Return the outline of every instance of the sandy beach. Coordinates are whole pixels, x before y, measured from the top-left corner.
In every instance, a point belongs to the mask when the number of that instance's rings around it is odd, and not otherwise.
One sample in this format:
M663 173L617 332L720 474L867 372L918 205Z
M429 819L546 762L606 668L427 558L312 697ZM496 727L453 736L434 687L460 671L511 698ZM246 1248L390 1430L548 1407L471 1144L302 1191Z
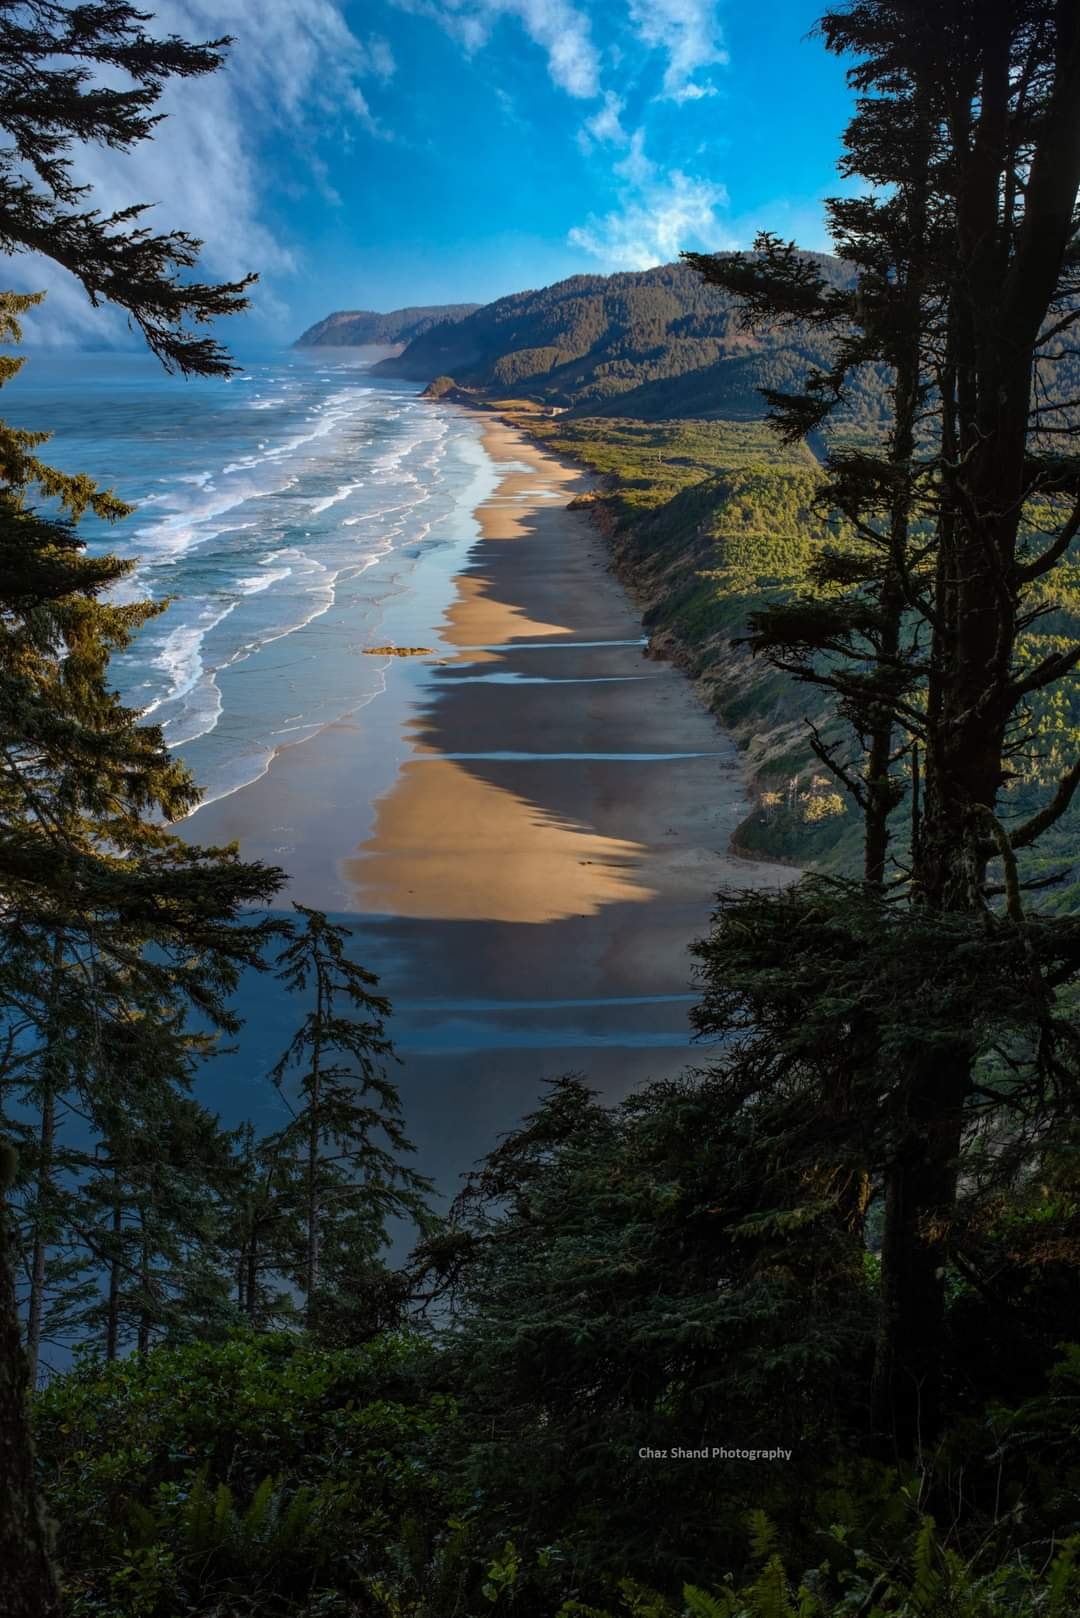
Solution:
M640 620L608 568L602 540L583 512L566 509L589 480L495 419L483 423L484 447L498 474L434 618L414 595L389 614L387 644L430 647L431 656L386 659L384 696L300 745L282 747L262 780L199 811L187 824L189 836L205 844L238 838L244 854L281 864L291 873L286 897L330 911L357 929L355 954L376 971L396 1010L392 1032L403 1064L397 1075L423 1167L445 1186L535 1101L545 1076L580 1070L613 1097L650 1076L669 1076L705 1054L689 1045L688 1014L694 1000L688 944L705 931L717 889L786 883L792 871L731 857L729 837L748 809L738 755L676 669L645 658ZM258 1014L271 1037L281 1008L265 991Z

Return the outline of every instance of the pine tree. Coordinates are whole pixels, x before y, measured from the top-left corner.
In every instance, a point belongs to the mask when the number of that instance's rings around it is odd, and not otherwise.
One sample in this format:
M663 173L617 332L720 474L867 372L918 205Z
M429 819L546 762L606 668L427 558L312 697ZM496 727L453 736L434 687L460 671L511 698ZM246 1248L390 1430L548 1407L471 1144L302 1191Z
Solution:
M851 77L868 104L856 116L876 137L867 151L852 138L848 157L861 174L897 185L893 208L913 205L900 180L918 106L933 137L925 202L928 231L906 280L896 272L856 299L851 315L865 324L878 298L893 306L914 277L921 286L918 320L920 418L912 452L876 469L853 455L833 480L840 494L895 488L919 522L911 562L899 569L910 655L898 669L880 632L884 572L877 573L854 646L868 666L858 685L922 761L922 793L914 806L909 881L903 904L886 904L875 891L815 881L782 898L722 905L718 930L700 949L707 976L703 1029L756 1028L757 1060L788 1084L798 1074L805 1121L849 1136L883 1174L885 1211L880 1332L875 1380L876 1426L908 1454L937 1429L947 1348L945 1286L966 1139L980 1113L1007 1107L1036 1136L1074 1103L1071 1034L1054 992L1080 969L1076 923L1025 913L1017 858L1066 810L1080 778L1078 762L1035 815L1006 829L999 815L1012 761L1031 745L1025 704L1077 666L1080 650L1067 648L1024 667L1022 634L1043 608L1031 602L1080 531L1080 478L1064 451L1075 428L1062 404L1032 394L1036 367L1080 318L1074 211L1080 175L1080 17L1071 5L908 1L853 5L822 20L827 44L861 57ZM798 629L809 603L761 616L762 646L801 648L810 677L821 652L849 656L852 616L822 600L815 634ZM1036 497L1058 526L1036 555L1025 537L1025 511ZM819 421L823 391L807 390L805 424ZM1004 1077L988 1084L980 1064L997 1059ZM847 702L833 667L821 676Z
M0 424L0 872L4 925L0 948L0 994L11 1009L4 1054L8 1067L19 1062L19 1040L48 1040L50 1009L40 991L57 954L82 983L88 1072L102 1069L110 1028L129 1025L131 997L180 998L217 1026L228 1026L227 997L242 967L260 965L271 923L240 918L245 906L265 903L281 881L275 870L240 861L235 850L191 850L167 832L167 823L194 807L199 793L183 768L170 759L159 732L123 706L107 684L107 661L160 606L108 604L103 597L131 568L114 557L88 557L72 526L86 510L113 521L127 508L85 475L63 475L38 459L44 437ZM224 38L203 46L150 38L142 28L147 16L120 2L74 7L48 0L0 7L0 45L6 68L0 92L0 126L10 138L0 158L0 251L44 253L79 279L93 304L110 302L126 311L167 368L195 374L224 374L235 368L224 350L197 327L244 306L245 281L214 286L185 279L202 245L182 231L156 235L142 226L138 204L103 217L73 177L70 153L83 140L123 151L152 134L165 82L211 72L221 64ZM34 1494L23 1399L27 1377L19 1356L6 1215L0 1221L0 1322L6 1373L0 1384L0 1449L10 1486L0 1518L0 1564L15 1571L4 1593L13 1618L51 1613L56 1605L45 1536ZM39 299L0 293L0 334L18 339L18 316ZM33 493L57 501L62 517L41 517L28 503ZM22 362L0 358L0 383L12 379Z
M1024 746L1024 703L1077 665L1080 649L1053 654L1028 671L1019 668L1025 591L1065 554L1080 521L1076 482L1061 466L1061 437L1045 455L1047 417L1032 396L1036 365L1052 331L1065 332L1076 322L1075 205L1080 174L1080 19L1074 6L992 4L874 8L878 30L862 73L867 86L885 87L903 73L934 83L949 135L950 167L945 183L951 237L945 261L945 327L936 376L941 401L937 463L936 558L924 718L907 717L914 734L922 733L926 777L912 875L913 898L927 912L976 920L986 912L989 860L1002 856L1007 886L1015 880L1015 850L1025 848L1064 811L1080 777L1080 763L1064 777L1053 800L1029 821L1005 833L996 817L1012 754ZM915 1050L906 1068L904 1133L887 1179L882 1333L876 1377L879 1424L892 1421L909 1447L922 1428L933 1431L944 1330L944 1275L967 1113L977 1094L976 1006L966 1025ZM1026 503L1040 492L1063 504L1060 530L1040 556L1026 559L1021 535ZM858 9L826 17L823 27L833 49L868 43ZM1050 1035L1055 1020L1049 984L1034 971L1026 1018ZM1013 891L1005 922L1023 934L1027 925ZM1070 432L1067 420L1052 412L1054 431ZM895 29L881 49L881 21Z
M139 1116L129 1107L112 1117L75 1202L76 1229L107 1276L107 1290L80 1314L81 1329L99 1333L105 1359L114 1359L130 1344L143 1354L156 1342L176 1342L217 1335L238 1321L239 1312L230 1297L230 1278L224 1262L226 1209L232 1144L213 1116L195 1100L166 1085L156 1097L142 1097Z
M0 695L0 871L4 924L0 947L0 996L4 1005L6 1079L23 1072L31 1050L42 1109L36 1158L39 1180L30 1282L35 1344L40 1338L42 1286L55 1198L52 1121L67 1087L115 1082L114 1048L160 1004L189 1007L213 1026L235 1026L226 1001L242 967L261 965L264 944L278 930L271 921L240 914L251 903L265 903L281 882L280 872L240 860L235 850L192 849L169 831L167 823L193 807L199 795L185 769L170 757L157 727L142 726L107 683L108 659L158 607L122 606L101 598L131 568L114 557L87 558L72 524L88 508L107 519L123 514L121 505L83 476L69 477L43 464L36 453L43 436L5 427L0 437ZM0 329L17 339L19 313L35 300L11 295L0 301ZM40 517L27 503L32 492L58 500L67 517ZM36 1562L28 1548L0 1546L3 1553ZM20 1417L8 1406L0 1414L15 1432ZM8 359L3 370L10 379L20 362Z
M298 1174L305 1239L303 1262L297 1277L309 1327L316 1324L321 1307L342 1305L344 1295L388 1241L387 1219L404 1218L423 1226L428 1182L398 1160L413 1149L403 1132L398 1091L379 1064L393 1054L384 1026L389 1002L374 993L378 980L344 954L349 929L329 921L322 913L296 905L301 924L278 958L278 979L294 994L314 993L314 1004L273 1069L272 1078L285 1095L286 1081L292 1073L297 1097L290 1122L272 1137L267 1149L293 1159Z
M834 429L822 458L825 475L814 499L823 516L847 535L844 546L822 546L810 569L810 592L751 613L746 644L775 667L833 696L837 718L846 721L862 758L844 758L810 725L813 752L863 810L865 881L879 888L887 882L891 817L906 793L897 766L915 751L896 719L895 707L919 685L926 663L919 609L925 602L928 541L918 522L926 507L929 475L914 453L930 391L935 302L941 297L931 275L943 223L931 200L934 171L941 161L931 98L922 85L896 85L887 103L872 97L860 102L846 132L841 174L871 182L882 194L828 200L826 211L834 246L853 276L854 286L836 285L816 261L768 232L758 236L752 255L683 254L705 280L738 296L741 323L755 333L780 327L827 337L833 350L828 368L811 368L799 393L763 389L769 420L785 443L811 436L820 445L824 426ZM889 425L879 449L852 446L843 440L851 393L871 365L887 377Z
M82 142L124 152L151 136L162 115L155 110L167 82L205 76L221 67L229 37L193 45L173 35L157 40L143 30L150 16L119 0L72 6L57 0L17 0L0 8L0 55L6 66L0 93L0 129L10 138L0 155L0 251L8 255L30 250L56 261L81 282L92 305L111 304L125 310L167 368L195 374L227 374L236 367L217 341L193 328L246 307L244 292L255 277L218 285L195 282L184 275L197 265L201 243L182 230L155 234L141 222L147 205L136 204L106 215L87 205L90 189L75 180L70 152ZM118 86L118 73L130 82Z
M28 1402L29 1386L7 1241L0 1239L0 1478L0 1548L5 1554L5 1602L13 1618L53 1618L61 1611L50 1556L50 1533L35 1486L33 1449L30 1435ZM0 1233L7 1224L6 1194L16 1171L16 1153L9 1141L0 1137Z
M841 174L871 182L877 192L825 203L834 246L850 272L845 283L824 274L819 261L765 232L750 255L683 255L707 281L738 295L741 321L754 332L783 327L818 333L832 345L828 367L811 369L800 392L763 390L771 423L785 443L810 436L822 455L824 474L814 502L845 542L822 545L809 570L810 590L752 612L745 644L775 667L831 698L830 721L822 728L809 719L811 749L863 812L863 881L870 893L882 893L896 881L897 858L889 859L897 812L911 781L918 806L918 745L898 717L897 704L916 704L925 669L925 601L932 544L923 519L933 476L915 449L925 430L939 289L932 278L944 219L933 186L943 156L931 92L921 82L894 82L891 96L860 99L845 135ZM849 1017L841 1044L827 1039L832 1061L811 1087L818 1124L803 1133L827 1153L811 1170L836 1198L838 1216L851 1231L861 1230L870 1195L869 1167L850 1108L866 1104L867 1075L880 1069L879 1038L872 1018ZM845 442L850 399L869 366L885 378L890 417L878 445ZM711 1001L699 1014L702 1031L713 1031L716 1005ZM734 911L726 910L727 925L740 926ZM754 909L755 927L767 914Z
M287 1154L276 1139L257 1140L254 1127L249 1122L237 1132L226 1194L224 1245L234 1283L237 1310L253 1331L269 1330L295 1324L298 1317L297 1306L287 1278L300 1273L305 1246L301 1188L295 1160Z

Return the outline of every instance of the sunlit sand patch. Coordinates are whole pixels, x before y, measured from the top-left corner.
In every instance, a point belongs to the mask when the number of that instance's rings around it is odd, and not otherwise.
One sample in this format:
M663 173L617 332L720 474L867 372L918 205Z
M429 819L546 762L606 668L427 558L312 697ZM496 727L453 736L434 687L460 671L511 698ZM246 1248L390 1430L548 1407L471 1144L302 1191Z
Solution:
M546 640L574 633L570 627L544 623L533 619L521 607L494 599L486 593L491 587L489 579L476 575L462 575L457 580L458 598L445 614L448 627L444 632L444 640L452 646L478 648L499 645L511 640L532 638ZM469 652L467 661L484 662L495 660L500 655L492 651L474 650Z
M488 541L501 541L517 539L529 533L528 520L537 511L567 504L582 487L583 473L553 461L543 451L512 435L504 428L492 426L484 432L485 448L494 461L506 468L493 495L478 508L476 514L483 538Z
M512 792L475 777L456 762L430 756L405 766L394 788L378 803L375 833L356 856L342 862L342 872L364 911L414 918L498 921L539 924L595 914L606 904L650 901L656 893L636 876L636 869L648 852L644 845L602 836L581 823L563 821Z
M572 467L563 466L501 425L491 425L484 431L484 445L494 461L504 469L494 493L477 508L476 515L483 539L488 542L534 537L528 521L538 511L567 505L582 483L582 474ZM444 614L448 625L443 638L453 646L483 648L514 640L537 638L545 640L574 633L569 627L546 624L530 619L522 607L492 599L487 593L491 588L491 580L469 574L457 578L458 599ZM498 654L488 649L469 653L469 662L492 662Z

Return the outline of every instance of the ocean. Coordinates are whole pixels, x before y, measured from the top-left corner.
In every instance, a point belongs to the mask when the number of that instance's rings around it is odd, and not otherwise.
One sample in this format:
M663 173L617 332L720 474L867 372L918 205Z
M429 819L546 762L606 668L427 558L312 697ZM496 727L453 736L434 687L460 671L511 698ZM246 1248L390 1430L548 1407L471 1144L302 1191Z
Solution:
M458 406L420 399L418 385L373 377L363 351L296 350L239 355L244 371L231 380L172 379L147 354L36 352L4 393L6 419L54 434L42 455L66 471L85 471L136 507L119 525L87 519L80 529L92 549L109 547L137 563L124 593L171 603L110 666L120 694L158 723L205 793L181 834L203 844L240 840L242 854L280 866L290 879L275 904L312 903L351 928L350 955L376 974L394 1009L388 1030L401 1063L394 1068L419 1166L447 1193L479 1154L534 1106L547 1078L574 1069L613 1097L650 1078L672 1076L692 1060L688 942L704 932L717 882L739 878L722 853L746 806L733 751L672 668L643 660L640 623L583 518L566 515L560 469L516 437ZM199 1073L196 1092L230 1126L250 1118L261 1132L281 1125L287 1106L267 1077L305 1012L270 974L245 973L233 1003L244 1025ZM364 655L385 645L433 648L431 659Z
M51 350L34 352L3 398L5 415L19 426L53 432L42 456L65 471L85 471L137 509L116 526L87 517L79 529L93 550L109 548L139 564L122 591L128 599L172 600L111 667L124 699L144 710L192 770L209 804L265 774L276 747L301 740L374 701L384 691L384 661L361 654L378 644L386 607L409 593L418 565L436 549L459 542L462 522L491 488L494 475L481 447L479 424L463 412L418 399L418 385L372 378L364 351L286 350L239 357L244 371L230 380L170 378L148 354Z

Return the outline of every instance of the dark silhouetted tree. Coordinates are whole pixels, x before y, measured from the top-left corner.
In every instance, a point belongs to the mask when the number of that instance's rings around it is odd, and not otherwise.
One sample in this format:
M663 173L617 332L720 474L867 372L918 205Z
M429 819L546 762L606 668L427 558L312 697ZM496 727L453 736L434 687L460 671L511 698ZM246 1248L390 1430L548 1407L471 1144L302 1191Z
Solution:
M322 913L296 905L301 924L278 958L278 977L294 995L313 994L314 1004L271 1073L284 1094L290 1074L295 1091L292 1120L267 1141L267 1150L294 1160L305 1235L303 1262L297 1277L309 1326L316 1322L321 1302L338 1298L337 1311L343 1310L343 1294L361 1283L358 1261L372 1262L388 1240L387 1220L404 1218L422 1224L426 1216L424 1197L430 1183L400 1162L413 1149L403 1132L399 1094L380 1064L393 1054L383 1023L391 1008L375 991L378 981L344 954L349 929L329 921Z

